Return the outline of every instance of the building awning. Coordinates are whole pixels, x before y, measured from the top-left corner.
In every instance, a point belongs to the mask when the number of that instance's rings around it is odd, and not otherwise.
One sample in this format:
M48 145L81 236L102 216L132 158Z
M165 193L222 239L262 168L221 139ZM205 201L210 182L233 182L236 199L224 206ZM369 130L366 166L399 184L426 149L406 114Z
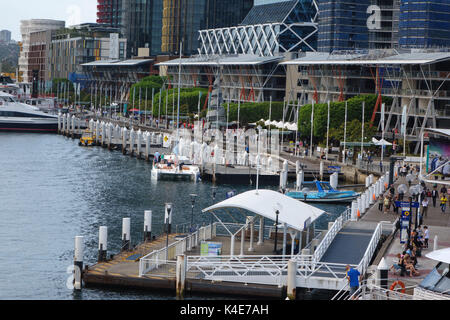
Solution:
M406 65L429 64L436 63L441 61L450 60L450 52L421 52L411 51L413 52L399 54L395 54L391 56L380 58L370 58L369 55L355 54L333 54L317 52L318 53L307 53L304 57L280 63L283 65L353 65Z
M446 137L450 137L450 129L437 129L429 128L424 131L426 131L432 133L434 133L446 136Z
M433 260L442 262L450 264L450 248L446 248L438 250L426 254L426 257Z
M204 56L204 57L185 58L172 60L163 62L155 65L158 66L179 66L180 64L184 66L208 66L231 65L257 65L280 61L284 58L282 56L264 57L253 55L247 55L236 55L209 57Z
M300 231L307 229L311 223L312 223L325 213L325 211L309 205L271 190L252 190L233 197L203 210L203 213L224 209L230 209L232 208L245 210L276 222L276 211L279 211L278 220L280 224L285 224L290 228Z
M135 66L152 62L153 61L155 61L151 59L132 59L128 60L122 60L124 61L118 60L103 60L95 61L83 64L80 65L82 66L101 66L110 67L131 66Z

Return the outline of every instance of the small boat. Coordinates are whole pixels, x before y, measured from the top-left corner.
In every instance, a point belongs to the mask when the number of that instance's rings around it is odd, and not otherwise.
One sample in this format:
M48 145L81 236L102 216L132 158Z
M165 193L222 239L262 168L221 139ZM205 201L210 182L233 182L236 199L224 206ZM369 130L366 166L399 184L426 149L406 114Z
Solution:
M79 142L79 146L86 146L86 147L90 146L94 146L96 138L94 133L88 129L84 131L81 137Z
M304 188L300 191L288 191L286 195L295 199L304 201L305 202L314 202L335 203L339 203L343 202L346 203L351 202L359 196L360 194L354 191L349 190L341 191L334 189L329 182L313 181L315 182L304 182L302 186Z
M161 161L157 162L156 159L153 165L152 172L151 174L153 179L160 180L189 180L197 182L200 178L200 170L198 166L191 164L189 158L180 156L172 155L164 155Z

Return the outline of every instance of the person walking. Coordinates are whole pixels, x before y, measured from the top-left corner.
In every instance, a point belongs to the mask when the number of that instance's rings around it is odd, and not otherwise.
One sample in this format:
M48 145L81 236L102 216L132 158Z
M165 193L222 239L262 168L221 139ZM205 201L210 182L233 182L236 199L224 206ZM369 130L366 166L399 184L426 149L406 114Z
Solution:
M427 216L428 206L428 199L425 197L422 202L422 217L426 217Z
M437 188L435 185L434 187L431 194L433 203L433 207L436 207L436 200L439 194L436 188Z
M386 195L384 199L384 206L385 208L384 213L388 213L389 212L390 204L390 199L388 195Z
M383 196L380 194L378 198L378 208L381 213L383 210L383 205L384 201L383 200Z
M423 230L424 236L424 248L428 249L429 234L429 230L427 226L424 226L424 232Z
M359 288L360 284L360 282L362 279L361 273L356 269L352 268L348 265L346 267L346 277L349 283L350 291L350 296L352 300L355 300L356 298L354 295Z
M448 201L446 194L442 194L442 196L440 200L440 204L442 213L445 213L447 201Z

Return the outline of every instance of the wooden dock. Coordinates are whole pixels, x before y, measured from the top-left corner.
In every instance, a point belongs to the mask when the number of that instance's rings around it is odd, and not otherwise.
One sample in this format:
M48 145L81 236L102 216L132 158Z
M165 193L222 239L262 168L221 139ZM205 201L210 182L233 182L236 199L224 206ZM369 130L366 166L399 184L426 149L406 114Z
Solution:
M125 251L113 256L107 262L101 262L91 266L86 266L83 272L83 280L85 287L97 287L144 290L147 291L158 291L163 290L175 294L176 290L175 265L168 265L163 272L159 270L147 273L145 276L139 277L139 259L154 251L160 250L166 246L166 235L163 235L150 242L143 243L139 245L131 251ZM235 283L231 282L215 282L203 279L193 275L186 277L185 291L187 295L192 294L212 294L224 296L234 296L260 298L282 299L286 297L286 288L271 285ZM251 254L246 251L246 255L252 255L259 256L272 254L274 246L274 241L266 239L263 245L257 246L255 243L254 250ZM215 237L210 241L223 243L223 255L228 255L230 251L229 238L223 237ZM187 256L200 256L200 247L197 247L186 253ZM169 245L176 241L183 234L170 234L169 239ZM245 245L246 247L250 244L246 237Z

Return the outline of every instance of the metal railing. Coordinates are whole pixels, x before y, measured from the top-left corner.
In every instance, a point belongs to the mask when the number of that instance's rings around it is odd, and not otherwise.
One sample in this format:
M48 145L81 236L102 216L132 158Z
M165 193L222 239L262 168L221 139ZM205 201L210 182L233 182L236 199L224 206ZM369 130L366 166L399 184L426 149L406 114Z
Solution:
M349 293L349 286L348 281L345 285L331 300L413 300L413 296L409 294L403 293L399 291L387 289L381 287L377 285L370 283L374 280L369 279L361 282L360 286L351 296ZM405 287L405 292L410 292L416 287L416 283Z
M383 233L383 225L384 225L389 228L390 227L393 231L395 227L391 222L387 221L381 221L377 226L372 237L370 242L360 263L358 266L358 270L359 270L361 274L364 274L366 271L374 254L377 249Z
M197 247L203 241L211 240L215 234L216 224L203 227L198 230L167 246L159 250L154 251L143 257L139 261L139 276L142 277L148 273L161 267L161 266L170 265L174 263L177 256L181 255L190 250ZM175 276L175 272L169 276L173 277Z
M347 208L341 216L337 218L332 227L330 228L325 236L316 249L313 256L313 260L317 262L322 258L329 246L333 241L344 225L345 223L351 219L351 209Z

